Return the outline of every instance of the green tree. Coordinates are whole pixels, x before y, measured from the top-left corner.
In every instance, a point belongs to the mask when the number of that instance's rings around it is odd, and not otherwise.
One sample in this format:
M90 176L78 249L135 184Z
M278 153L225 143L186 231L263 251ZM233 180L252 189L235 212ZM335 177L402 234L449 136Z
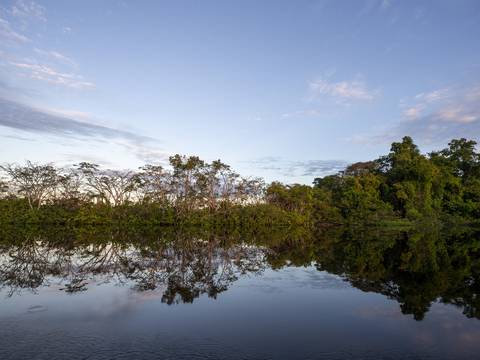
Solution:
M385 199L393 204L395 210L399 211L402 217L413 218L417 218L423 215L432 215L437 203L435 201L440 194L434 193L434 184L439 174L439 169L421 153L410 137L406 136L401 142L396 142L392 144L390 153L378 160L379 165L379 169L385 176L387 186L384 189L384 193Z

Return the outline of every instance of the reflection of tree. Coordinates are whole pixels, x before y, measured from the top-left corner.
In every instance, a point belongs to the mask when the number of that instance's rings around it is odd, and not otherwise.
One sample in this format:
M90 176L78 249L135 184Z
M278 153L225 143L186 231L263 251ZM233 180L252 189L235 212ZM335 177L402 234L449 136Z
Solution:
M13 237L11 241L0 240L0 286L6 289L9 296L24 289L34 290L58 281L63 291L70 293L88 290L90 282L107 282L130 286L137 291L157 290L162 292L162 301L168 304L183 302L190 303L203 294L213 298L225 290L243 274L262 272L267 266L277 270L287 266L307 266L314 263L318 269L342 276L354 286L364 291L380 293L399 302L402 313L411 315L418 320L422 320L433 302L438 301L458 306L467 317L480 318L480 235L472 230L450 231L446 233L437 229L425 229L421 231L389 231L335 228L315 235L301 231L259 231L255 235L235 234L215 234L199 231L180 231L166 227L160 232L156 229L149 232L134 231L130 233L112 229L94 230L83 229L75 235L47 234Z
M158 288L163 289L162 301L168 304L192 301L204 293L213 298L223 291L243 273L263 271L263 248L251 246L243 243L227 243L216 237L206 240L181 234L172 239L158 238L151 242L132 243L107 241L77 244L73 247L69 244L57 243L53 244L38 238L34 240L22 242L20 246L6 247L1 258L0 279L2 286L8 288L10 296L19 289L29 289L34 290L41 286L47 286L55 279L59 279L63 286L61 290L70 293L87 290L89 282L114 282L118 284L133 284L133 288L138 291L154 290Z
M317 258L318 269L345 276L352 285L364 291L378 292L398 301L403 314L412 314L416 320L422 320L433 302L438 301L454 304L463 308L465 315L480 318L478 297L479 291L478 278L478 234L469 233L467 237L459 238L452 234L443 234L437 229L426 229L420 232L399 232L387 233L348 231L333 240L323 242Z
M56 275L60 273L62 262L55 254L57 252L55 248L45 247L38 237L27 238L21 245L15 245L8 248L4 248L0 258L0 283L1 287L8 288L8 295L11 296L16 292L22 289L27 289L34 290L47 282L47 275Z
M161 285L165 286L162 301L170 304L178 302L191 302L200 295L205 293L214 298L221 292L226 290L229 284L236 280L239 269L234 263L234 259L243 250L241 245L225 249L215 242L209 242L197 239L178 239L177 241L155 251L133 251L125 259L125 264L128 271L124 276L135 282L135 288L141 291L154 289Z

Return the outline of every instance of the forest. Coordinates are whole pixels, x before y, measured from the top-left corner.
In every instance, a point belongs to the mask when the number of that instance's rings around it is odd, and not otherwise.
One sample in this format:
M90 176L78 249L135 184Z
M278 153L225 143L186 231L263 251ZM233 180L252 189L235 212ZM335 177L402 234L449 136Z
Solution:
M272 183L266 184L261 178L244 178L220 160L206 162L195 156L174 155L169 158L169 166L145 165L135 171L103 169L97 164L82 162L66 169L49 164L36 164L28 161L23 164L4 164L0 166L0 225L38 224L91 225L120 223L125 224L228 226L254 227L259 226L298 226L315 227L340 224L406 224L424 221L462 223L475 223L480 217L480 157L474 140L452 139L443 150L422 154L411 138L406 135L401 142L393 142L388 154L371 161L353 163L337 174L313 179L312 185Z

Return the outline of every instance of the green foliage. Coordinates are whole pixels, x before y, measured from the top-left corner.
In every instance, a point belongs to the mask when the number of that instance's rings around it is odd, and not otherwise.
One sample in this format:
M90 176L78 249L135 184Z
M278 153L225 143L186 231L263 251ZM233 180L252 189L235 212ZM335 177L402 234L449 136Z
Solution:
M380 191L381 179L378 175L368 173L357 176L346 178L341 190L339 206L344 217L357 221L363 220L368 222L377 221L381 218L389 216L392 210L390 205L382 201Z
M316 227L328 224L351 223L387 223L399 220L417 222L444 220L450 223L476 221L480 218L480 155L476 150L476 142L463 139L453 139L446 149L426 155L422 154L411 138L407 136L400 142L394 142L388 154L376 160L352 164L338 174L315 179L312 186L274 182L266 187L263 180L242 178L227 165L218 160L208 163L195 156L175 155L169 158L171 170L157 165L145 165L137 171L102 170L97 164L82 163L71 169L61 169L48 165L38 165L27 162L25 166L9 164L1 167L4 176L0 176L0 223L88 224L93 225L118 223L168 225L188 224L207 227L224 226L248 226L267 225Z
M454 218L473 221L480 217L480 155L475 151L476 142L463 139L450 141L449 148L423 156L410 137L404 137L401 142L393 143L389 154L370 162L352 164L344 171L337 175L314 179L314 187L329 195L324 197L330 206L339 210L344 220L348 222L365 222L390 221L396 218L407 219L411 221L424 221L421 219L439 219Z

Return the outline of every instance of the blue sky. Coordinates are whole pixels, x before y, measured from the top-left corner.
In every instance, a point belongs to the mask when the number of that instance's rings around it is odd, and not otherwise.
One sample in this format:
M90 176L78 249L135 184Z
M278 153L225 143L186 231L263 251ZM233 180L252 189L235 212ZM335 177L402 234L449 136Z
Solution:
M220 158L245 175L263 176L268 180L310 183L314 177L336 172L348 163L373 159L387 152L391 142L410 134L423 151L443 148L451 138L466 137L480 141L480 1L427 1L370 0L360 1L52 1L3 0L0 4L0 162L21 162L26 159L63 165L85 160L116 168L135 168L145 163L165 163L171 153L194 154L208 160Z

